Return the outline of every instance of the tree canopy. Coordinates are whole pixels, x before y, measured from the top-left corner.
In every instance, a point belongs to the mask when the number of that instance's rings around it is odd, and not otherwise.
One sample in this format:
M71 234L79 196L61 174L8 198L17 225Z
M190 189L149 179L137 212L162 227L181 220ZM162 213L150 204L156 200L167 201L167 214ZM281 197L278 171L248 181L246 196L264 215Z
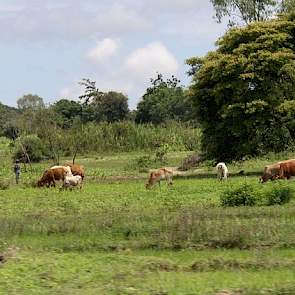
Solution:
M274 0L211 0L211 4L212 3L215 10L217 21L220 22L223 17L229 18L229 26L239 23L249 24L250 22L257 21L261 21L265 20L272 15L277 9L280 1Z
M40 96L37 95L27 94L17 100L17 104L18 108L22 110L31 109L43 108L45 106L43 100Z
M98 122L102 121L113 122L123 120L127 118L129 113L128 102L128 98L120 92L111 91L107 92L103 92L96 88L96 82L88 79L83 79L80 84L84 86L85 90L84 94L80 96L82 103L82 121L94 121Z
M76 101L64 99L62 99L53 104L52 108L55 112L61 116L61 123L62 127L69 127L72 125L75 118L81 118L82 107L80 103Z
M169 120L188 121L192 118L191 113L192 108L191 102L182 86L179 85L179 80L174 76L164 81L162 74L158 74L158 75L155 79L151 79L151 86L147 88L146 92L143 96L141 101L138 103L136 115L135 120L138 123L153 123L155 124L162 123Z
M294 116L295 86L295 38L294 34L295 24L295 15L291 14L277 19L261 22L255 22L243 28L234 28L228 31L217 43L217 50L209 53L203 58L192 58L187 61L192 67L191 72L193 79L190 91L200 121L204 132L202 145L209 158L226 159L240 158L246 155L253 155L269 151L280 151L287 147L294 138L295 133L294 124L285 119Z

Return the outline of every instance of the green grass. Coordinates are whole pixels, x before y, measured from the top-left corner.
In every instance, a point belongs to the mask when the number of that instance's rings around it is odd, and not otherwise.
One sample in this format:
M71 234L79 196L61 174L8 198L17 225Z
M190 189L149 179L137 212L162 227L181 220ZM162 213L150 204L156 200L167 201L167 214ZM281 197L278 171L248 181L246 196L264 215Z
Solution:
M229 165L231 176L226 183L216 180L214 167L203 166L185 177L175 177L173 187L168 188L165 183L148 191L143 186L149 174L133 168L134 159L143 154L133 153L80 158L76 161L86 166L86 180L82 190L62 191L58 188L40 189L30 186L31 179L36 180L51 163L45 162L33 165L33 171L23 172L21 185L15 186L10 166L8 145L0 143L5 155L0 179L10 179L10 188L0 191L0 252L6 260L0 266L0 294L194 294L213 294L222 289L241 289L242 294L291 294L295 284L295 233L294 229L295 201L281 206L263 206L228 208L220 207L219 195L227 189L233 189L246 183L252 186L258 195L271 190L275 184L270 182L263 185L258 183L258 176L264 165L280 157L289 158L291 154L273 155L259 159L250 159L244 162ZM169 153L167 166L178 166L186 153ZM295 183L290 181L285 184L294 191ZM246 176L233 175L244 169Z

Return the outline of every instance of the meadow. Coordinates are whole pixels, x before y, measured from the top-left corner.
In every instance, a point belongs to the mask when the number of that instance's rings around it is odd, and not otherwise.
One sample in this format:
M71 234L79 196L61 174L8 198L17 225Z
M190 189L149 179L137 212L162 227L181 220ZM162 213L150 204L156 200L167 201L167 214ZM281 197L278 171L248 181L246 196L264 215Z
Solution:
M91 155L80 157L76 161L86 166L86 178L83 190L62 191L57 188L38 188L31 186L52 162L42 162L22 169L21 185L15 186L11 168L10 151L6 142L2 142L0 156L2 165L0 173L1 188L0 195L0 294L191 294L295 294L295 200L281 206L262 206L226 208L220 206L220 193L246 183L254 187L257 195L264 195L278 184L269 182L263 185L257 182L264 165L279 159L292 157L292 153L272 154L259 159L249 159L229 165L230 177L227 182L217 181L212 163L205 163L197 169L174 178L173 187L167 187L165 183L150 190L145 189L144 185L148 175L148 170L136 168L134 161L145 153L130 153ZM177 166L189 152L169 152L166 166ZM295 182L289 181L282 184L295 190ZM239 175L240 170L244 170L244 175Z

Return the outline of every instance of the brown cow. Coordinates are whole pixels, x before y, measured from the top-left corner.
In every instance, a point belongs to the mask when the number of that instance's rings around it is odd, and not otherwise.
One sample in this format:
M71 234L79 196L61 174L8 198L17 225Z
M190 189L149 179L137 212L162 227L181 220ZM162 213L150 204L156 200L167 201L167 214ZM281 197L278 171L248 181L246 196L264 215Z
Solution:
M158 182L160 187L160 181L164 179L166 179L168 185L172 185L172 181L173 171L166 168L161 168L151 173L149 177L147 184L146 182L146 187L147 189L151 187Z
M71 171L74 176L76 175L80 175L82 177L82 181L84 179L85 175L85 169L83 165L72 164L68 164L68 165L71 169Z
M288 161L287 161L280 163L279 174L279 179L289 179L293 176L295 176L295 160L290 160Z
M44 171L44 172L41 178L37 183L37 186L40 187L44 186L45 184L48 188L50 186L54 186L55 188L55 181L61 180L64 181L65 176L69 174L69 168L64 166L54 166Z
M284 164L289 163L295 163L295 159L289 159L291 160L280 161L276 163L269 165L265 166L263 175L261 176L260 181L261 182L263 183L269 180L269 179L273 180L280 179L284 178L283 175L285 173L281 172L282 177L281 175L280 177L280 169L282 163L284 167Z
M265 166L263 174L260 178L260 182L265 183L263 182L267 182L269 179L273 180L277 179L278 175L279 175L280 163L280 162L277 163Z

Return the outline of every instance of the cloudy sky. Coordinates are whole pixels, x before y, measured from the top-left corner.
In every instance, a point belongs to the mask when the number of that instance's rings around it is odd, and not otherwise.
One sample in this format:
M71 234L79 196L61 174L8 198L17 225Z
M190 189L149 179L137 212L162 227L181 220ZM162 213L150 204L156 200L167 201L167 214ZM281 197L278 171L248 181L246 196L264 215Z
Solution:
M0 102L14 107L18 98L27 93L37 94L42 97L47 104L62 98L77 99L82 90L78 83L83 78L95 80L99 89L103 91L112 90L121 91L129 97L129 106L134 109L148 85L150 77L154 77L158 71L167 77L174 74L181 80L183 85L187 85L189 80L186 74L187 68L183 62L190 56L202 56L214 48L214 42L225 32L226 24L217 24L213 18L214 12L209 0L50 0L0 0L0 75L1 79L0 94Z

